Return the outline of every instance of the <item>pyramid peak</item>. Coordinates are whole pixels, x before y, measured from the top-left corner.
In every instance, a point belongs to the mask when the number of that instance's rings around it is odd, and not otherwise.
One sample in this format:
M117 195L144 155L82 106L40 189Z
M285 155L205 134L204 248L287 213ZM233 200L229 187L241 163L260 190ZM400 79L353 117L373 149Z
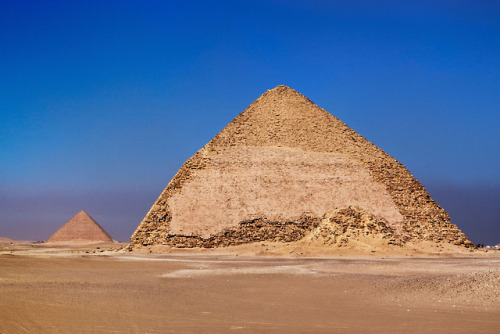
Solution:
M274 107L279 100L286 103L305 103L315 105L311 100L296 90L285 85L279 85L274 88L268 90L264 93L257 99L256 99L252 105L255 104L263 103L269 104L270 109Z
M295 91L294 89L289 87L285 85L279 85L274 88L270 90L273 91L284 91L288 90Z
M279 85L274 88L267 91L267 93L282 95L291 94L296 94L303 95L296 91L296 90L285 85Z
M85 210L81 210L77 212L74 216L75 217L89 217L92 221L93 219Z

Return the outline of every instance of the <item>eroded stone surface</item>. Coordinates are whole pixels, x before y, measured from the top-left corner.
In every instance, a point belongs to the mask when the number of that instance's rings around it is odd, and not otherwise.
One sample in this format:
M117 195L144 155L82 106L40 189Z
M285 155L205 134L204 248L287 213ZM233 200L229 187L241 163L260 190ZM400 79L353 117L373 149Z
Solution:
M231 147L220 151L212 157L206 167L194 174L190 181L185 184L180 191L171 196L167 202L172 214L170 230L174 234L199 235L205 238L231 227L236 226L239 222L264 217L274 221L287 221L294 220L302 214L306 212L315 217L321 217L329 210L353 205L361 207L395 225L402 223L403 219L390 195L382 185L373 181L368 169L361 164L335 153L307 152L300 149L281 147Z
M320 223L305 239L311 244L342 247L348 246L353 241L360 243L366 242L370 238L379 238L378 243L384 246L391 245L402 246L406 240L405 236L399 235L397 231L384 219L373 215L358 207L351 206L331 211L326 214ZM367 242L371 244L376 244L372 239Z
M192 236L191 233L200 233L200 238L228 226L237 226L241 221L226 221L217 220L217 226L202 222L197 219L190 222L183 218L182 223L177 226L177 217L171 206L190 206L195 209L194 202L206 212L212 208L210 215L203 216L204 222L214 216L222 216L222 212L215 212L212 206L200 200L191 189L197 188L192 184L198 177L207 178L212 172L214 179L220 178L212 168L212 162L217 160L218 154L223 156L234 148L234 152L247 152L252 147L271 148L262 156L263 161L271 160L275 152L297 152L292 150L287 151L283 148L296 149L313 154L320 153L335 154L353 162L344 166L362 165L370 174L370 191L380 185L391 198L403 220L401 230L408 239L450 243L458 245L473 246L469 240L455 225L451 224L448 214L433 200L425 189L402 164L357 133L335 117L312 103L309 99L292 89L285 86L279 86L262 95L183 165L152 207L131 238L131 247L138 245L171 244L173 238ZM231 203L223 211L234 219L238 219L264 210L262 220L275 215L276 202L268 200L269 206L246 211L239 203ZM360 201L367 201L370 195L360 197L357 189L344 189L334 201L342 202L343 196L351 198L358 196ZM396 221L387 204L377 216L389 217L388 221ZM189 192L190 204L184 204L177 200L184 189ZM320 206L318 197L304 198L311 207ZM263 202L267 192L254 193L257 200ZM273 169L279 175L279 168L286 170L286 157L281 165ZM225 193L214 190L211 195L218 198ZM287 212L287 201L283 200L280 210ZM288 183L300 187L301 182L299 178ZM308 194L307 189L297 189L298 194ZM241 166L245 161L235 161L235 166ZM326 175L332 171L322 170L320 175ZM374 214L373 208L368 208L369 214ZM241 192L245 192L248 188L241 186ZM299 161L300 159L290 156L291 160ZM336 204L332 203L330 210L335 209ZM259 182L259 187L263 187L265 182ZM321 218L320 209L316 218ZM205 226L206 230L202 229L196 226ZM292 172L289 178L295 178ZM346 205L357 205L353 202ZM223 174L227 177L232 173ZM287 222L284 216L282 222Z

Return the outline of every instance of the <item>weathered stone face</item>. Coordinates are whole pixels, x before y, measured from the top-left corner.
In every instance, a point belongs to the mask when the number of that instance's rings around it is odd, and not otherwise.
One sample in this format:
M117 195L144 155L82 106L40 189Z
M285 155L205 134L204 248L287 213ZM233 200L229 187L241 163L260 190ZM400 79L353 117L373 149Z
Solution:
M322 217L328 210L354 205L362 207L394 224L402 223L403 219L390 195L382 185L372 181L369 170L361 164L336 153L309 152L298 149L283 147L231 147L220 151L212 157L205 168L197 172L181 190L168 198L167 204L171 211L172 217L170 224L171 233L176 234L199 235L205 238L236 226L239 222L264 217L274 221L284 220L293 221L305 212L316 217Z
M84 211L82 210L73 217L59 229L46 241L49 242L112 242L113 240L109 234L93 219Z
M357 206L374 216L382 218L396 231L407 239L433 240L468 245L470 241L449 220L448 214L431 199L428 193L403 165L351 129L339 120L297 92L285 86L279 86L262 95L206 145L184 164L160 196L131 238L131 245L165 244L176 246L176 240L189 238L191 247L207 244L211 247L228 244L227 240L236 240L246 222L262 220L273 223L266 227L266 233L253 232L252 237L245 237L247 241L270 240L284 233L278 223L294 225L304 213L314 221L323 217L326 212L350 206Z

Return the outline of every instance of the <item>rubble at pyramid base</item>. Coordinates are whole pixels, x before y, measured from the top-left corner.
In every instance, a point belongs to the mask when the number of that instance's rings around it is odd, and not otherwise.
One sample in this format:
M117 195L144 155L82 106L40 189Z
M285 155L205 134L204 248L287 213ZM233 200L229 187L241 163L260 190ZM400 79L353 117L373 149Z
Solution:
M409 237L406 227L391 227L386 220L374 216L358 207L351 207L331 211L320 218L311 216L306 213L294 220L271 220L264 217L241 222L237 227L229 228L219 233L206 238L195 235L184 235L153 232L147 238L142 240L138 238L132 241L129 248L145 246L160 245L178 248L210 248L234 246L265 241L287 243L300 241L317 246L340 247L348 246L351 241L366 237L373 237L382 239L384 244L388 246L402 246L409 241L433 241L439 243L447 243L459 246L474 247L472 243L460 233L455 233L456 227L450 226L445 233L439 235L431 234L422 234L418 231L414 233L420 236L418 239Z
M343 247L347 246L351 240L358 240L368 236L377 236L384 240L386 245L391 245L402 246L408 238L403 237L382 218L378 218L357 207L351 206L347 208L334 210L326 214L317 228L305 238L312 244L316 244Z

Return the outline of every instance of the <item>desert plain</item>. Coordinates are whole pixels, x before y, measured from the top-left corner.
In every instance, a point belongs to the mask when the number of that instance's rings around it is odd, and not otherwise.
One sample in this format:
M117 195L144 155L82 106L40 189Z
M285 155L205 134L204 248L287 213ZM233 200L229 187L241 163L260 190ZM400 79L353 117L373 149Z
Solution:
M394 254L371 252L356 255L348 250L323 253L297 245L269 242L214 249L187 249L151 248L129 252L123 244L113 243L76 246L6 242L0 246L0 333L253 333L298 333L302 332L333 333L497 333L500 329L500 251L485 252L466 250L452 255L444 248L426 253L406 249Z

